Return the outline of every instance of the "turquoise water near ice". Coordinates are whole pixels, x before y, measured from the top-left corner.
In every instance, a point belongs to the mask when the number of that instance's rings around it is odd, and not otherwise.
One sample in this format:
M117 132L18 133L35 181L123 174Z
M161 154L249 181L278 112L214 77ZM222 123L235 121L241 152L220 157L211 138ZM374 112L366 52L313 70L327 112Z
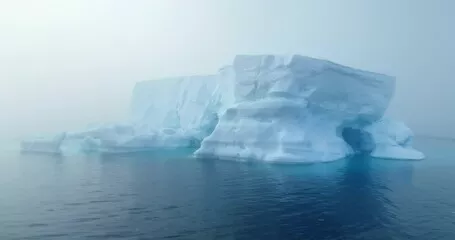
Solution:
M173 155L143 154L62 157L58 156L23 154L4 149L0 153L0 239L240 239L423 239L455 239L455 142L444 140L417 138L414 146L428 155L426 160L417 162L376 159L360 156L325 164L299 165L275 165L255 163L245 163L189 158L177 153Z

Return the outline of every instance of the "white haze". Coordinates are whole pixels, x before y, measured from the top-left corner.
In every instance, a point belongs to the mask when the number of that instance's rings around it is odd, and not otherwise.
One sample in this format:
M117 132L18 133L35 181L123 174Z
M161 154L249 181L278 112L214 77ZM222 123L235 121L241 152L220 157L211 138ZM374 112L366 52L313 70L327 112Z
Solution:
M90 122L121 121L127 113L131 89L136 81L181 75L214 73L220 66L230 63L236 53L295 53L327 59L346 65L397 76L397 90L388 114L408 123L417 134L455 138L454 82L453 77L455 46L454 14L455 2L451 0L369 0L311 0L130 0L0 0L0 138L19 138L34 134L81 128Z

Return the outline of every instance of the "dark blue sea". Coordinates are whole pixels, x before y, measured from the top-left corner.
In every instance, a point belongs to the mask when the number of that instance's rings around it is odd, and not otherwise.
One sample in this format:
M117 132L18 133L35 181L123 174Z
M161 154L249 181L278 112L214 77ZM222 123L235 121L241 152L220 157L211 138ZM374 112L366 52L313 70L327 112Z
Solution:
M277 165L220 161L208 159L192 159L179 154L147 154L59 157L61 156L21 154L10 150L3 150L0 155L0 240L27 239L185 239L284 239L324 240L329 239L387 239L455 240L455 142L444 140L416 138L415 146L427 155L427 159L422 161L403 161L376 159L360 156L325 164L299 165Z

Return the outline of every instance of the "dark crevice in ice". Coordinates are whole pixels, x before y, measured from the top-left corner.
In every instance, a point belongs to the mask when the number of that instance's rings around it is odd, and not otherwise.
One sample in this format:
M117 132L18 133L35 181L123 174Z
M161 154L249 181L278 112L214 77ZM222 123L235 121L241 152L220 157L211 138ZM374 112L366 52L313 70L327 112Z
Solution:
M339 126L337 130L337 135L343 139L351 148L356 154L369 154L375 149L375 145L373 137L369 132L362 130L367 125L368 125L367 121L359 120L349 123L344 123Z

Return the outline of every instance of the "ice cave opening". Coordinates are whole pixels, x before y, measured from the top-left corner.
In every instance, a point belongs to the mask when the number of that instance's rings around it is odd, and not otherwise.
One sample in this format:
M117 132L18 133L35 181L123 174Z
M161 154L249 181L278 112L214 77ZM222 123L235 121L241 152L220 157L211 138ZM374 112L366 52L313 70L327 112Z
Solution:
M341 136L344 141L349 145L356 154L369 154L374 150L375 146L374 142L373 137L370 133L358 128L347 126L341 128Z

